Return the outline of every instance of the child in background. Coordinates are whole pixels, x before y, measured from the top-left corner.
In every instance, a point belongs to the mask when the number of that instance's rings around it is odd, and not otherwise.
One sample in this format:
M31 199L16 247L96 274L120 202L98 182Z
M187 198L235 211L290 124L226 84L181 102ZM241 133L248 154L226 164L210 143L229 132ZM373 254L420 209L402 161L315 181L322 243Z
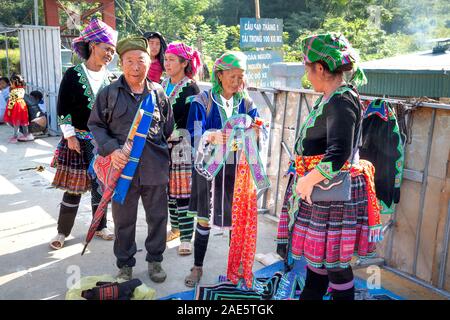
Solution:
M46 107L43 98L43 94L39 91L33 91L29 94L33 99L33 103L29 104L27 103L29 109L28 112L30 125L29 123L29 132L33 134L41 133L44 134L47 132L47 122L48 124L47 118Z
M33 135L29 133L28 128L29 122L28 113L28 109L24 99L25 93L25 82L22 76L18 74L11 76L11 87L10 96L8 100L7 105L4 116L4 121L9 124L13 127L13 135L8 142L13 143L17 143L17 141L30 141L34 140ZM19 138L19 130L22 126L23 133Z

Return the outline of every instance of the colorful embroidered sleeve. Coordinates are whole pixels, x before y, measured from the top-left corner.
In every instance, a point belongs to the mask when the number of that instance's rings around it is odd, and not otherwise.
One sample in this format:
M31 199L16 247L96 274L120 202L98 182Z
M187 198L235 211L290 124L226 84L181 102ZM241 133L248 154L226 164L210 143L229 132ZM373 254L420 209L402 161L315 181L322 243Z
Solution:
M258 112L255 104L253 102L251 108L247 113L252 119L256 119L254 118L259 117L259 113Z
M323 160L315 167L322 175L328 179L331 179L338 174L345 163L351 157L352 147L354 141L355 127L358 111L358 106L348 98L341 95L335 95L324 107L324 116L326 117L327 147Z

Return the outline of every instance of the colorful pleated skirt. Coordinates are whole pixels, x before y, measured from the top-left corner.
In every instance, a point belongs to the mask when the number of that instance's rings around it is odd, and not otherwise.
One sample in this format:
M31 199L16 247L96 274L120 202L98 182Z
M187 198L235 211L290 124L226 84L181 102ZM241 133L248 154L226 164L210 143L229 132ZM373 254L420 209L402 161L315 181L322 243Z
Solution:
M193 168L191 156L191 147L189 143L185 144L178 142L172 143L170 144L172 145L170 149L171 164L169 172L169 194L170 198L181 199L186 199L190 198L191 192L191 188L192 172Z
M79 139L81 152L80 154L75 151L68 148L68 144L66 139L62 138L57 147L52 164L56 169L56 173L52 185L56 188L61 189L74 194L83 194L91 189L91 179L87 171L94 156L93 151L94 147L90 140L85 140Z
M279 244L286 244L292 259L299 259L303 256L309 265L318 268L344 268L348 267L354 255L362 259L375 256L376 244L369 241L368 204L366 184L363 174L352 178L352 200L347 202L316 202L311 205L300 199L298 211L294 213L294 223L289 230L289 213L290 205L289 201L294 178L287 189L279 224L277 238Z

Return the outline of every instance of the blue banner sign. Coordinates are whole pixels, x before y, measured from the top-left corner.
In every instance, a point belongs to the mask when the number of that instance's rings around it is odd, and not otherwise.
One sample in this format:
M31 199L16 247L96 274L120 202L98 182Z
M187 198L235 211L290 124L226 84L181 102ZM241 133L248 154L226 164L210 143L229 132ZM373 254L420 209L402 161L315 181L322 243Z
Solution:
M281 47L283 44L283 39L282 35L283 31L283 19L267 19L245 18L240 18L240 48L252 48L275 47Z
M247 82L248 86L255 87L273 87L276 85L270 73L270 65L276 62L283 62L283 57L282 52L278 51L266 50L260 51L248 51L244 52L247 57L247 69L246 74Z

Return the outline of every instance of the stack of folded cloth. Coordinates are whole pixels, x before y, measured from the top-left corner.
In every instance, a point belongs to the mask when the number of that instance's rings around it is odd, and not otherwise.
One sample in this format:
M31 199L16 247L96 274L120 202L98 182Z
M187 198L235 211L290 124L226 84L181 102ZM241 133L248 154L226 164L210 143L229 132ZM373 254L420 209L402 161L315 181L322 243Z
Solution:
M81 296L88 300L129 300L132 298L134 290L143 283L138 279L133 279L128 281L119 283L117 282L97 282L95 287L91 289L82 291Z

